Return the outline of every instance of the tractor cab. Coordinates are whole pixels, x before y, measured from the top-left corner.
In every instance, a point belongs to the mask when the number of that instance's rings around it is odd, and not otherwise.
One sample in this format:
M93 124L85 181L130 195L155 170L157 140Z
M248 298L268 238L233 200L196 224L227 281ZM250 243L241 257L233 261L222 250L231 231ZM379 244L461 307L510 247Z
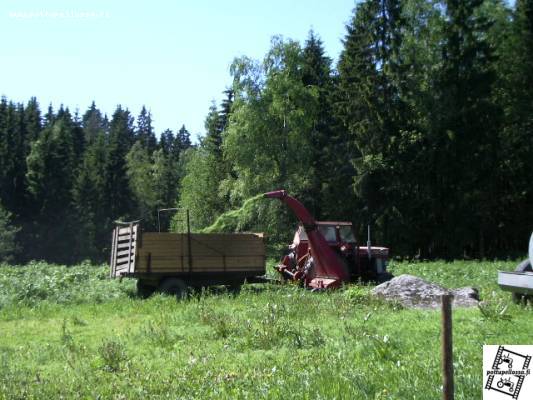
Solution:
M318 229L329 245L335 249L339 249L344 245L348 245L355 246L356 244L355 236L352 229L352 224L348 222L317 221ZM302 255L307 253L309 247L308 238L304 228L302 224L299 224L294 236L293 243L288 247L291 249L297 249L297 252Z
M381 281L390 277L386 270L389 250L384 247L370 246L370 252L368 246L359 246L355 236L351 222L331 221L316 221L318 229L328 244L338 255L348 268L352 281L360 279ZM292 271L305 269L305 265L308 261L310 254L308 237L303 225L300 223L294 235L293 241L288 248L289 252L282 260L282 264Z

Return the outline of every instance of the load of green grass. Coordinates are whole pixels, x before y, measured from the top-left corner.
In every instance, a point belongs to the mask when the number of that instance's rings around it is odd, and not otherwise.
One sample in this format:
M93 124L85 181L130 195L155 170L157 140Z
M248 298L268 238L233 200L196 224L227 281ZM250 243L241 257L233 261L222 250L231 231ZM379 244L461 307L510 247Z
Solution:
M239 209L228 211L219 216L213 224L203 229L201 233L235 232L243 230L252 221L257 202L264 197L263 194L259 194L244 201L243 205Z

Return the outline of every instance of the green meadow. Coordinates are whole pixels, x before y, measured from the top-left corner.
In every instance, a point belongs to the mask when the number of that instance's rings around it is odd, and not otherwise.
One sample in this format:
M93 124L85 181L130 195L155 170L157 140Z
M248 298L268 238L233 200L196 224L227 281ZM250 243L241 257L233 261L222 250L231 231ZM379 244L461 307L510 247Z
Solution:
M80 265L72 267L33 263L23 266L0 266L0 399L100 398L105 399L209 399L435 399L441 397L440 348L440 311L407 309L396 303L385 302L370 295L371 286L349 285L339 291L315 293L291 285L260 284L244 285L239 294L216 288L196 293L181 302L167 295L155 295L148 299L137 298L134 280L109 280L106 266ZM512 270L517 262L446 262L392 263L391 270L395 275L409 273L449 287L472 286L479 288L484 304L479 308L453 310L456 399L480 399L482 391L482 345L487 344L532 344L533 313L531 307L512 303L509 293L500 291L496 283L497 270Z

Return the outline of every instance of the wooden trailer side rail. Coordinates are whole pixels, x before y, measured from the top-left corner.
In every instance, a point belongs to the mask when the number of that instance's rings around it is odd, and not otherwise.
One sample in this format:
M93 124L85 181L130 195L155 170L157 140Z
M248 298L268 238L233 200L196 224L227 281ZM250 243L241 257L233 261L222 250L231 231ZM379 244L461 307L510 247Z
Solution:
M155 233L148 232L143 234L143 244L139 246L137 256L136 273L185 273L192 274L208 272L237 272L252 271L259 275L265 273L265 249L262 235L247 233L219 234L195 234Z

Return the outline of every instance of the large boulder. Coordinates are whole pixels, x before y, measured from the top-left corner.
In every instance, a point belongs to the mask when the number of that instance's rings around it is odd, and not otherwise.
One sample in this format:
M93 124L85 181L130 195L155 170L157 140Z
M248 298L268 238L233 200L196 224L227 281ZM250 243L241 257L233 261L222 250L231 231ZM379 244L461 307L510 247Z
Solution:
M398 301L407 307L432 308L436 308L440 306L440 297L445 294L452 294L454 297L453 305L464 307L476 306L479 301L479 297L477 289L471 287L467 287L456 289L448 289L415 276L405 274L396 277L375 287L371 293L385 299Z

